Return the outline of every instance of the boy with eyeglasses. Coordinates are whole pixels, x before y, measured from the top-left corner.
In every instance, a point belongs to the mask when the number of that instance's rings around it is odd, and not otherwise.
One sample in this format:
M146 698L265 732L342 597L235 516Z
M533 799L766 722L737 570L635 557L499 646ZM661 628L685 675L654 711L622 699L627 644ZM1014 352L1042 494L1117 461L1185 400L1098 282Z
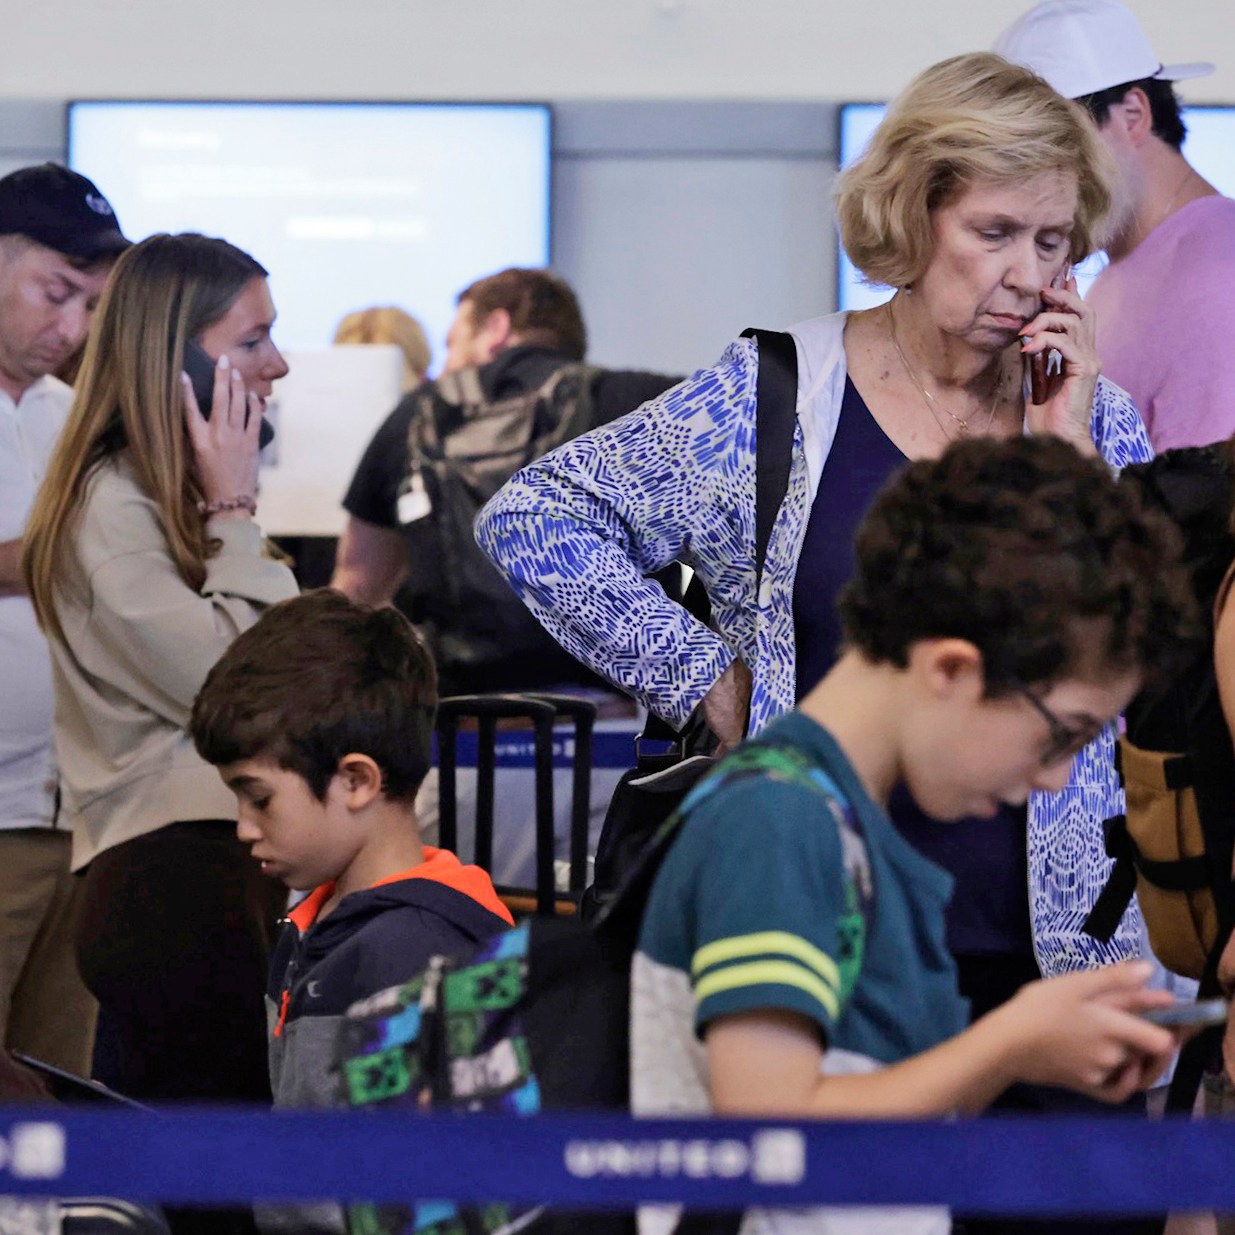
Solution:
M652 889L632 974L632 1103L638 1115L722 1114L790 1118L913 1118L979 1111L1016 1082L1063 1086L1114 1104L1154 1081L1169 1060L1176 1038L1136 1014L1171 1000L1143 986L1151 968L1138 962L1036 982L969 1027L943 930L951 879L895 832L884 806L900 781L933 819L994 816L1001 805L1064 786L1074 755L1122 710L1188 619L1188 602L1171 527L1115 482L1107 468L1054 438L959 441L938 460L913 462L878 498L857 535L857 571L841 602L846 645L834 667L792 712L738 749L684 802L685 821ZM944 1211L763 1212L743 1228L763 1232L945 1232L950 1220ZM644 1235L671 1229L672 1215L653 1209L640 1215Z

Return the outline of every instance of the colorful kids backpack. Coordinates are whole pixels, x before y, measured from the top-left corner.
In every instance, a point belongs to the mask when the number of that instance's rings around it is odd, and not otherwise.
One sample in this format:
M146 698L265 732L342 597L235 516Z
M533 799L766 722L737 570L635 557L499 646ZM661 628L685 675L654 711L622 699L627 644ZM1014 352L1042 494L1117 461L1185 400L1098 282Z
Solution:
M726 783L753 776L771 776L805 785L820 795L821 813L830 812L838 828L852 828L824 789L813 761L797 748L755 739L729 754L658 831L620 892L592 923L576 918L532 918L463 958L436 958L428 970L403 985L375 995L350 1009L341 1040L339 1066L344 1105L532 1115L542 1110L627 1110L629 1106L629 975L643 912L656 874L684 819L703 795ZM492 1235L517 1229L532 1235L560 1235L585 1229L591 1235L635 1235L633 1213L583 1215L498 1205L475 1209L437 1202L430 1204L352 1206L350 1221L352 1235ZM736 1235L742 1214L686 1214L674 1235ZM850 837L845 851L855 863L851 877L855 886L870 887L861 837ZM859 926L848 941L847 954L858 967L864 951L866 902L855 892Z

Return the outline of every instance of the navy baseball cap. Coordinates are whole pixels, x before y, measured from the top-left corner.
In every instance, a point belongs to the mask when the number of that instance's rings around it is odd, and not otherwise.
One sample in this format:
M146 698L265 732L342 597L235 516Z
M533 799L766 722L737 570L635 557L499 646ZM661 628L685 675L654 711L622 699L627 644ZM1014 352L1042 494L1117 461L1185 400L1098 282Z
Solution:
M0 235L20 234L71 258L93 261L117 255L129 246L110 203L89 179L62 166L49 162L20 169L0 179Z

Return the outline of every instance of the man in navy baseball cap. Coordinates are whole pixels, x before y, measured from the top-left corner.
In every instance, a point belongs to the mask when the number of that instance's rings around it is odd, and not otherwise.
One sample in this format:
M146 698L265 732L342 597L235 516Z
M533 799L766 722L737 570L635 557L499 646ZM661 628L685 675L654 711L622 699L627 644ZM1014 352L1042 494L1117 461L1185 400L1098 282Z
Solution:
M128 246L110 203L90 179L52 162L17 170L0 179L0 236L19 234L70 258L90 262L112 258Z
M0 929L0 1038L9 1046L81 1075L90 1075L96 1006L78 975L73 944L77 883L69 873L70 835L55 826L56 774L52 745L52 681L48 649L36 623L19 571L22 529L72 397L71 390L55 376L82 345L114 259L128 245L109 203L89 179L51 163L22 169L0 179L0 678L5 684L0 696L0 903L7 907Z

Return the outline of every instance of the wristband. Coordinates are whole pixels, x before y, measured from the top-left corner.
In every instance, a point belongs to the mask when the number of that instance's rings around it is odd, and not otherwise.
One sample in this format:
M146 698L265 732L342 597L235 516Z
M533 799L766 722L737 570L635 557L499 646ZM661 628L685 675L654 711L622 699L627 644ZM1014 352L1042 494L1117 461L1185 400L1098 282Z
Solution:
M253 496L243 494L234 497L217 499L209 501L197 501L196 508L199 514L208 517L212 515L224 512L243 509L252 516L256 516L256 502Z

